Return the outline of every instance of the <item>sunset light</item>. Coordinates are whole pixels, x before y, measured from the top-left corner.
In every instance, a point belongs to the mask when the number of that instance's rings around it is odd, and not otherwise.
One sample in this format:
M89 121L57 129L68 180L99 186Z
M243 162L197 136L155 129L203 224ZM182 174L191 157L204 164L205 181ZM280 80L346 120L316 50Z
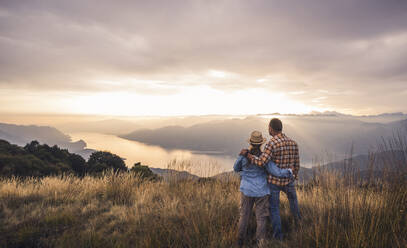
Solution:
M96 7L89 3L84 6L84 12L75 13L76 7L65 9L62 5L8 4L0 8L1 33L0 40L1 61L0 72L0 113L58 113L112 115L208 115L212 114L239 115L275 112L297 114L328 110L351 114L365 115L406 111L406 101L405 50L407 38L404 19L392 16L386 24L366 26L389 18L386 11L366 16L365 22L360 22L359 12L353 8L346 19L336 11L332 12L330 7L320 9L313 5L303 6L308 12L290 2L244 1L203 4L193 1L170 7L168 1L162 3L168 11L161 12L151 5L136 0L128 9L119 7L107 2L96 12L86 13ZM334 3L335 9L344 10L340 3ZM325 13L333 12L328 19Z
M295 247L308 248L332 247L355 248L407 247L407 175L407 0L125 0L0 0L0 247L167 248Z
M290 113L299 114L308 113L312 111L323 111L327 109L304 104L294 99L293 95L256 88L241 90L237 90L227 93L221 90L212 88L205 85L197 85L190 87L178 87L174 93L153 95L129 91L101 92L85 93L67 92L63 95L53 92L47 93L46 97L40 93L25 93L19 92L19 97L10 99L10 96L5 94L1 101L6 100L13 104L9 106L8 111L24 112L24 110L31 108L38 113L56 113L60 111L72 114L87 114L129 116L151 116L156 115L160 116L183 115L229 114L234 115L266 113L273 113L278 112L283 114ZM54 99L54 103L50 105L48 103L50 99ZM109 80L107 84L117 84ZM158 90L159 86L152 86ZM8 91L11 95L14 91Z

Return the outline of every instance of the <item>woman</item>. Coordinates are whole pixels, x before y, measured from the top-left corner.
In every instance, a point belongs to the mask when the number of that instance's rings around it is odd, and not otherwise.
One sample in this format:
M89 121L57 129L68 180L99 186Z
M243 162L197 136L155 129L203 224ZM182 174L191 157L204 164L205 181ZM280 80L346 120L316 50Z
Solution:
M264 242L266 235L266 221L269 214L269 201L270 189L267 182L267 173L271 174L278 177L292 177L292 169L279 169L274 162L270 161L264 168L256 166L255 164L250 164L246 157L242 156L239 156L234 165L234 171L239 173L241 175L240 192L241 190L240 213L238 235L238 245L242 246L246 237L248 223L253 205L255 205L255 211L257 224L256 235L257 242ZM259 156L261 153L261 147L267 139L262 137L262 133L258 131L253 131L249 140L248 141L250 145L249 152L254 155Z

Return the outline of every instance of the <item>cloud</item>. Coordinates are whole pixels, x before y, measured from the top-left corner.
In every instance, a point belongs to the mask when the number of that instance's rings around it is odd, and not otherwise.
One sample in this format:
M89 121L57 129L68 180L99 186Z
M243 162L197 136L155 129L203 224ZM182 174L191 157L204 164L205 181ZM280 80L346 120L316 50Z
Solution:
M175 94L178 87L196 87L204 85L227 92L252 88L260 88L269 91L285 92L292 97L311 104L317 103L344 109L379 109L385 111L407 111L403 95L396 93L405 91L407 78L407 2L402 0L286 1L282 0L266 1L222 0L218 1L188 0L160 1L123 1L117 2L104 0L82 1L27 0L23 1L1 1L0 7L0 88L26 89L42 91L51 90L88 92L129 90L147 94ZM303 92L300 94L293 94L289 92ZM327 92L318 92L321 88Z

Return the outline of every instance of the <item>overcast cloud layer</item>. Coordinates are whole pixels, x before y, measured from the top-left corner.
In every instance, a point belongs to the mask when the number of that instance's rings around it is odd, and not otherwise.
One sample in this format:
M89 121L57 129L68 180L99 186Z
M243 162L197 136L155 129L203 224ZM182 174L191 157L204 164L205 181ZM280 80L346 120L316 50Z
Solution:
M180 89L202 85L227 93L242 89L259 88L275 92L281 92L308 105L336 110L346 110L357 113L407 111L407 0L350 0L332 1L328 0L296 1L279 0L181 1L106 1L102 0L86 1L72 0L66 1L0 0L0 90L17 90L33 92L77 92L81 93L126 91L149 95L175 95Z

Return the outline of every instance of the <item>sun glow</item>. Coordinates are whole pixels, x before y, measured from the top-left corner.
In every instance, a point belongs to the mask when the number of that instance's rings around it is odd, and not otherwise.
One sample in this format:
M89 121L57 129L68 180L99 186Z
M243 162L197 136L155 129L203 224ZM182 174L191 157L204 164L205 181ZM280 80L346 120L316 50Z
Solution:
M236 91L228 93L205 86L197 86L184 88L175 94L167 95L149 95L125 92L107 93L99 93L88 95L76 96L73 104L70 110L76 113L86 114L121 115L163 115L167 116L176 115L193 115L216 114L230 114L234 115L247 114L270 113L274 112L285 113L307 113L317 109L291 99L283 93L273 93L259 89L253 89Z
M228 72L224 71L216 70L209 70L207 74L209 77L225 79L226 78L236 77L237 76L233 73Z
M262 88L250 88L238 90L227 90L219 89L203 84L199 85L168 87L162 83L143 82L145 86L141 92L127 81L106 81L103 85L120 85L120 90L110 90L91 92L54 92L36 92L12 90L2 92L0 102L4 101L8 103L8 109L0 109L0 111L26 112L28 110L35 113L54 113L85 114L142 116L206 115L210 114L231 115L247 115L263 113L273 113L278 112L284 114L292 113L299 114L326 110L320 105L309 105L295 100L295 94L273 91Z

